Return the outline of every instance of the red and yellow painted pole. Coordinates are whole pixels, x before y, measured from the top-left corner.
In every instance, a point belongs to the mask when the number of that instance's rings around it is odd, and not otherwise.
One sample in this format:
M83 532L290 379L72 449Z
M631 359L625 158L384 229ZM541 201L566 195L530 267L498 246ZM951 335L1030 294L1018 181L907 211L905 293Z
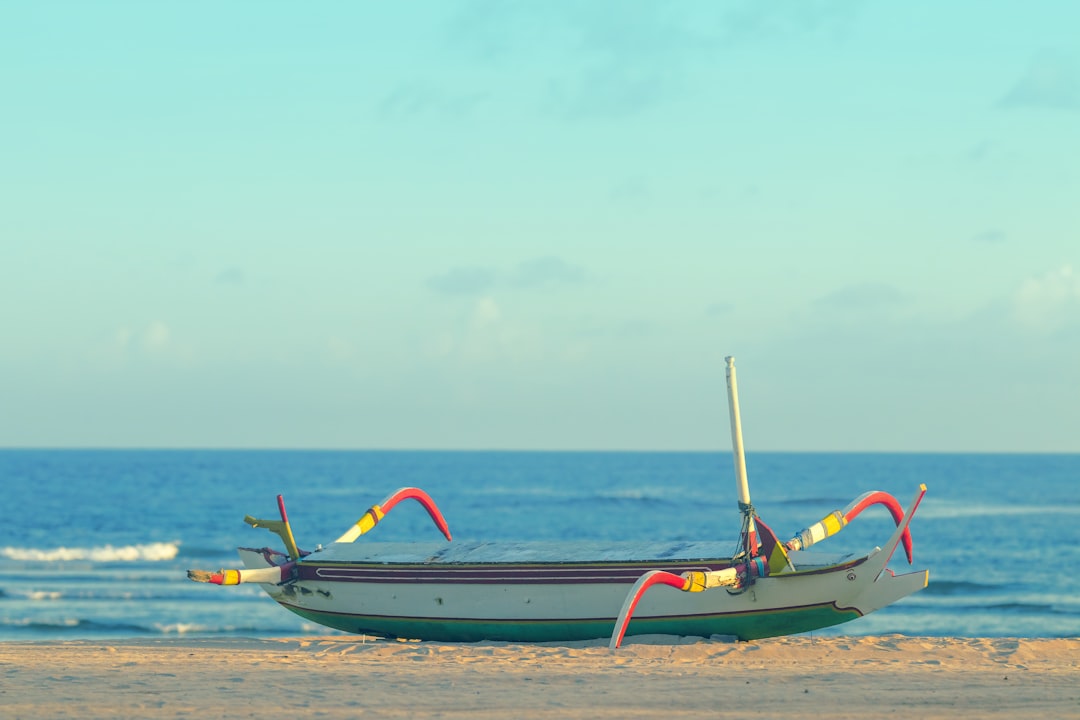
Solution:
M292 579L292 573L296 562L289 562L279 566L251 569L223 569L216 572L197 570L188 570L188 578L194 581L220 585L235 585L243 583L260 583L279 584Z
M447 540L452 539L447 523L435 503L428 494L418 488L406 487L394 492L381 503L371 506L350 529L334 542L349 543L371 530L400 502L407 499L413 499L421 504Z
M842 510L834 510L817 523L806 528L784 545L788 550L801 550L836 534L865 509L874 505L883 505L888 509L896 525L901 525L904 515L901 505L895 497L883 491L870 491L858 497ZM909 564L913 562L913 545L909 527L904 529L902 539Z

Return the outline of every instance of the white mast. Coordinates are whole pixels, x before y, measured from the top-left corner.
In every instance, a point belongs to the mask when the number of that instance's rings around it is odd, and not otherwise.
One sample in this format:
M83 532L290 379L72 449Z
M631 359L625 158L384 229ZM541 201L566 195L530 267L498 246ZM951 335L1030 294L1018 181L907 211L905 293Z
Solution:
M756 530L753 519L753 511L751 503L746 469L738 397L736 371L733 356L727 356L725 360L730 418L735 471L738 490L739 508L743 515L743 524L741 541L744 550L751 554L756 548Z
M729 356L725 358L727 365L726 371L732 443L740 509L751 504L745 462L742 432L738 398L736 371L733 356Z

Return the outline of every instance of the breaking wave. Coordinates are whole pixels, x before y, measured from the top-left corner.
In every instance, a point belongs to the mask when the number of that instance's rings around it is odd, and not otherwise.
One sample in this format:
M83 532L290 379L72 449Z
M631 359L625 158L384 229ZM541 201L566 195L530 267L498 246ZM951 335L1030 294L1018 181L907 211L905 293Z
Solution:
M180 542L156 542L152 543L119 546L107 545L92 547L61 547L48 549L8 547L0 548L0 556L10 560L32 562L69 562L73 561L108 562L146 562L169 561L176 558Z

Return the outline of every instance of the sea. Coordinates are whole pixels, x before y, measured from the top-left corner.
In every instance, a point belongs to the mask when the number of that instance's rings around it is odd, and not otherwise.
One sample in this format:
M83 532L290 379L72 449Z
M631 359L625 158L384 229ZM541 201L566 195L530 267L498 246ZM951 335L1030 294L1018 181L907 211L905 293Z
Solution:
M278 537L243 523L244 515L277 519L276 495L282 494L298 544L308 550L337 538L371 506L402 486L420 487L434 497L457 540L730 540L734 551L740 520L732 455L720 452L649 452L54 450L0 450L0 484L4 505L0 530L0 641L182 637L272 637L337 634L281 609L255 585L224 587L189 582L186 570L238 567L236 546L280 546ZM1080 455L964 454L748 453L747 462L752 502L761 518L784 540L870 489L887 491L907 508L923 483L929 490L912 523L915 568L931 571L928 588L866 617L815 633L822 636L1080 637ZM887 541L895 524L886 509L875 505L817 548L833 552L864 552ZM418 503L402 502L370 533L357 541L438 541L442 537ZM909 567L901 551L890 566L899 573Z

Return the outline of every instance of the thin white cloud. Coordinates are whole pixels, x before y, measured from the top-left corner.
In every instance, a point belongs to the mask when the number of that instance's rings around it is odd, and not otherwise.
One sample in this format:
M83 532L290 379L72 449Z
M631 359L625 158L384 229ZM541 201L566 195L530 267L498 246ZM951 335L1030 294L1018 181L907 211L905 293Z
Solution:
M709 305L705 310L706 317L715 318L723 317L729 315L734 309L734 305L726 302L717 302Z
M239 286L244 284L246 279L243 270L237 267L233 266L224 269L217 274L215 281L217 284L231 286Z
M348 339L342 335L331 335L326 340L325 349L327 358L330 363L335 364L347 365L354 361L356 357L356 349L353 343Z
M384 97L379 107L379 112L388 119L399 120L425 115L456 118L468 116L476 110L487 98L486 93L471 91L456 92L442 87L437 87L423 81L410 81L397 86Z
M968 162L974 164L978 164L982 163L992 156L996 150L994 142L983 140L970 147L964 154L963 159Z
M716 54L764 38L821 37L827 41L845 37L861 12L861 4L843 0L806 0L775 4L744 0L724 3L670 4L630 0L611 3L524 3L505 0L467 2L448 22L444 31L448 47L483 67L485 72L512 72L525 79L528 70L542 65L547 72L533 75L526 92L536 92L550 114L576 121L621 118L645 113L683 96L695 85L687 81L690 71L702 58L714 63ZM429 91L395 94L392 104L419 110L431 102ZM549 62L552 57L560 58L560 63Z
M503 311L496 299L490 296L483 296L472 302L464 317L464 323L452 328L450 335L443 338L444 347L448 355L452 356L462 363L475 369L486 367L493 362L498 363L507 359L512 353L512 339L518 331L516 324L505 319Z
M452 295L477 295L485 293L492 288L495 283L495 271L484 267L471 266L453 268L443 273L430 277L427 281L427 286L432 290L441 294Z
M993 229L989 229L976 234L971 238L974 242L982 244L993 245L1004 243L1007 238L1006 234L999 230Z
M752 0L722 4L726 11L723 26L727 41L754 40L802 35L819 35L832 39L842 39L848 36L862 11L862 3L845 0L814 0L787 2L756 2Z
M821 307L859 309L877 308L902 304L907 302L907 296L894 286L882 283L863 283L846 286L817 299L814 304Z
M637 68L609 64L591 68L578 75L554 80L548 85L546 103L562 116L572 119L600 119L623 117L639 113L661 104L674 94L673 89L679 79L675 74L660 67Z
M641 178L631 178L613 185L609 192L609 198L615 202L630 207L638 207L645 203L651 201L653 193L648 183Z
M192 359L191 347L177 339L171 327L162 320L153 320L144 325L136 327L120 326L114 329L108 338L90 350L90 355L94 361L106 367L120 368L133 364L186 364Z
M140 328L134 329L123 325L113 332L113 348L125 353L159 353L168 348L171 338L171 332L167 324L159 320L155 320Z
M1069 110L1080 110L1080 77L1074 64L1060 54L1053 52L1046 52L1033 59L1022 76L1000 101L1001 106L1009 108L1030 107Z
M542 290L579 284L585 281L587 275L583 269L555 256L544 256L521 262L509 272L479 266L457 267L428 278L426 283L429 289L440 294L473 297L483 296L500 286L520 290Z
M157 353L166 351L170 345L171 339L171 332L168 326L163 321L155 320L145 327L139 334L139 342L142 348L148 352Z
M519 288L537 288L561 285L570 285L577 284L583 281L585 277L584 271L580 268L570 264L560 258L552 256L546 256L523 262L518 265L511 277L511 284Z
M502 313L497 302L491 297L484 297L477 300L473 308L472 319L472 324L473 328L485 328L498 323L502 317Z
M1064 265L1040 276L1029 278L1023 282L1012 297L1011 319L1023 328L1040 333L1054 332L1068 325L1080 322L1080 278L1070 265Z

